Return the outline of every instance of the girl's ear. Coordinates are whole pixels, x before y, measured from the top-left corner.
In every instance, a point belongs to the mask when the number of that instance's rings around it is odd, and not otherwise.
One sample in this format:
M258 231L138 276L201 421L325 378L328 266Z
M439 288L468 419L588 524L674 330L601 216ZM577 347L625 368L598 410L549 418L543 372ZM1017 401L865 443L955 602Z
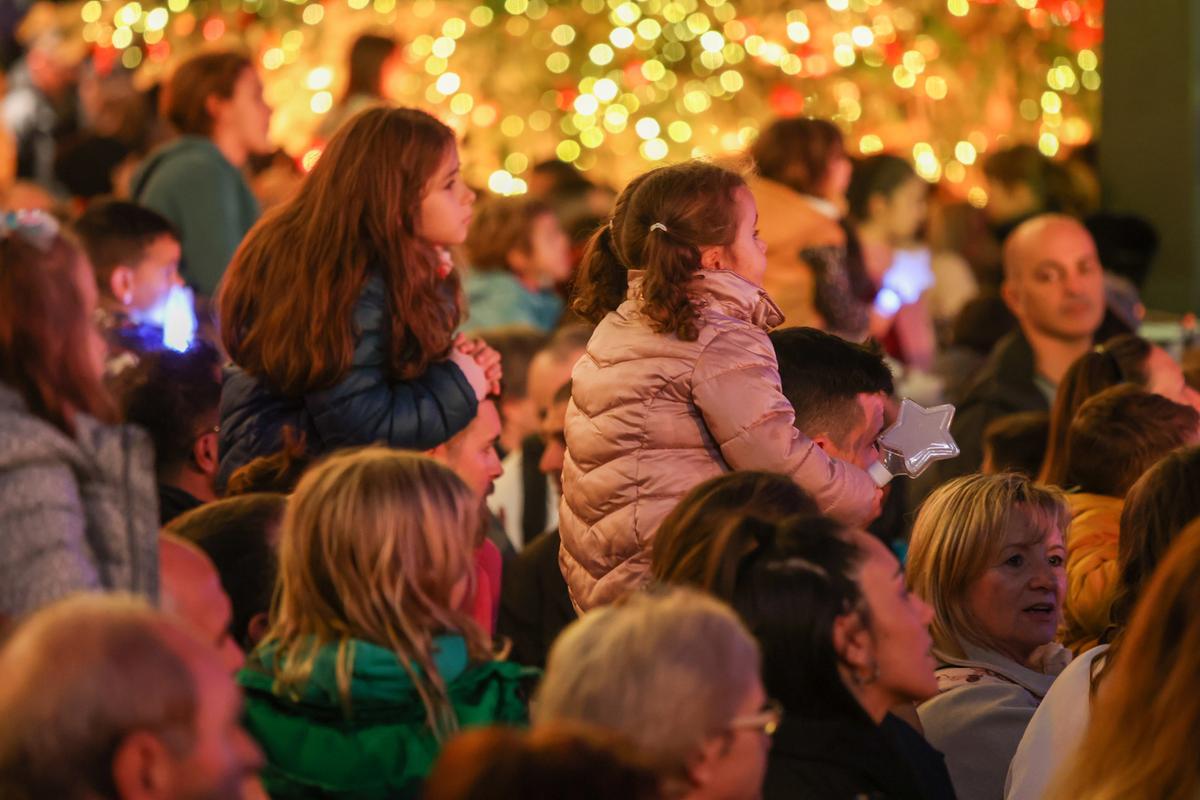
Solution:
M699 248L701 257L701 268L708 270L717 270L726 268L725 261L726 248L718 245L706 246Z

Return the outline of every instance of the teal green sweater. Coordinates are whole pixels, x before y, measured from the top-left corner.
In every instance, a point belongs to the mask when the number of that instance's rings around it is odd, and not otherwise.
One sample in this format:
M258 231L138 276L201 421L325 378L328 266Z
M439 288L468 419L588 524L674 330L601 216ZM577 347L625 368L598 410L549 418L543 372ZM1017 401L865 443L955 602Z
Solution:
M182 136L157 149L135 173L131 186L131 194L136 201L160 213L175 225L182 237L182 268L184 277L197 292L206 296L213 295L224 272L245 235L259 218L260 208L239 169L229 162L211 140L197 136Z
M426 712L413 684L392 651L357 639L354 644L350 713L347 717L338 694L335 675L336 648L331 645L319 652L312 676L298 700L274 693L271 649L258 649L237 677L245 692L245 725L262 747L268 761L262 777L272 800L315 797L360 800L416 797L441 748L426 723ZM537 675L536 671L506 662L469 663L465 641L457 635L436 637L434 663L447 685L450 699L462 728L498 723L524 725L528 720L525 689Z

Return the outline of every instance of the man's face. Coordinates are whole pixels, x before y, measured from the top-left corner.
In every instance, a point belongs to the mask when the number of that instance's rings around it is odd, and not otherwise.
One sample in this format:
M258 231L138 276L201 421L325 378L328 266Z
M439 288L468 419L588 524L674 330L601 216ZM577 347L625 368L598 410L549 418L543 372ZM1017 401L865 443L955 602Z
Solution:
M571 379L573 368L584 352L581 347L577 352L569 354L567 358L557 361L552 354L546 351L539 352L530 363L527 380L528 394L539 416L545 413L553 403L554 394Z
M194 643L180 652L192 673L198 700L192 749L173 764L174 790L170 796L182 800L214 800L239 797L248 780L252 780L263 764L262 752L241 726L242 699L240 690L222 664L210 653Z
M1101 324L1105 310L1103 272L1093 240L1085 228L1073 220L1056 219L1043 221L1028 231L1018 230L1011 235L1018 238L1006 252L1006 281L1004 287L1004 298L1024 330L1060 340L1090 339Z
M206 556L186 545L170 541L164 538L160 545L160 562L163 593L166 605L195 636L212 646L230 675L243 666L245 656L229 632L232 621L232 605L220 582L218 571Z
M543 419L541 429L541 436L545 447L539 466L540 471L552 479L561 493L562 485L561 479L566 451L564 432L566 411L568 403L564 402L553 404Z
M861 415L852 428L844 435L835 439L827 435L818 435L813 437L829 455L835 458L852 463L865 470L880 457L876 442L885 425L885 410L887 399L883 392L873 394L861 393L856 396L856 402Z
M146 248L142 261L132 271L132 284L130 291L129 309L136 315L155 310L165 302L172 288L183 283L177 270L181 256L181 246L173 236L165 235L159 237Z
M434 456L451 468L471 489L481 501L491 494L494 482L502 473L501 462L496 447L502 428L498 410L494 401L488 399L480 403L475 419L449 442L433 451Z

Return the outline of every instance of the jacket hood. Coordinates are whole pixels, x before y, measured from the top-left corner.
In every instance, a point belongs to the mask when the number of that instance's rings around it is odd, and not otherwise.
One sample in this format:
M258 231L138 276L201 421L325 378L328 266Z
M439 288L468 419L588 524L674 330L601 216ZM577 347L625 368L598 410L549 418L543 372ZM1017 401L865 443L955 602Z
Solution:
M213 158L233 169L222 153L210 139L200 136L184 135L164 144L152 152L134 173L130 187L130 195L134 198L139 197L150 177L164 161L174 158L182 154L189 154L201 158Z
M394 705L399 698L409 699L416 690L412 680L392 650L357 639L352 642L353 664L350 678L352 702L356 713ZM337 645L330 644L321 648L300 697L301 702L308 706L337 709L343 708L337 681ZM467 670L469 660L465 639L457 635L444 635L433 638L434 665L445 683L450 684ZM243 682L256 688L268 689L275 679L274 648L268 645L255 653L242 675Z
M88 415L78 414L75 420L75 438L71 437L47 421L31 413L22 397L11 387L0 383L0 471L40 462L64 461L77 473L95 473L101 471L120 475L124 468L126 451L134 447L143 448L144 467L149 472L154 471L145 448L149 446L144 433L132 426L111 426L103 424Z
M717 270L699 270L689 285L689 291L702 314L714 312L750 323L767 332L784 322L783 314L764 289L730 270ZM645 277L645 270L630 270L628 274L627 300L640 302L643 298L642 287Z

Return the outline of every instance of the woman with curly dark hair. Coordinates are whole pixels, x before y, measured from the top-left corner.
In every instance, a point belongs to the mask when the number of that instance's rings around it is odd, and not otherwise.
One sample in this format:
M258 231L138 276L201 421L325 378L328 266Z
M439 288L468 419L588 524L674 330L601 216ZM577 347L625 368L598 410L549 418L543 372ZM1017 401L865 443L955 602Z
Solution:
M731 470L764 470L786 474L813 497L819 508L851 525L867 520L880 495L862 469L830 458L794 426L794 410L781 391L776 356L766 332L783 321L778 308L762 288L766 247L756 235L757 208L740 175L708 163L692 162L656 169L634 180L619 197L612 220L591 238L576 285L575 311L598 326L574 372L572 398L564 428L567 445L560 524L563 546L561 565L575 604L584 609L607 603L648 580L654 531L682 496L698 483Z

